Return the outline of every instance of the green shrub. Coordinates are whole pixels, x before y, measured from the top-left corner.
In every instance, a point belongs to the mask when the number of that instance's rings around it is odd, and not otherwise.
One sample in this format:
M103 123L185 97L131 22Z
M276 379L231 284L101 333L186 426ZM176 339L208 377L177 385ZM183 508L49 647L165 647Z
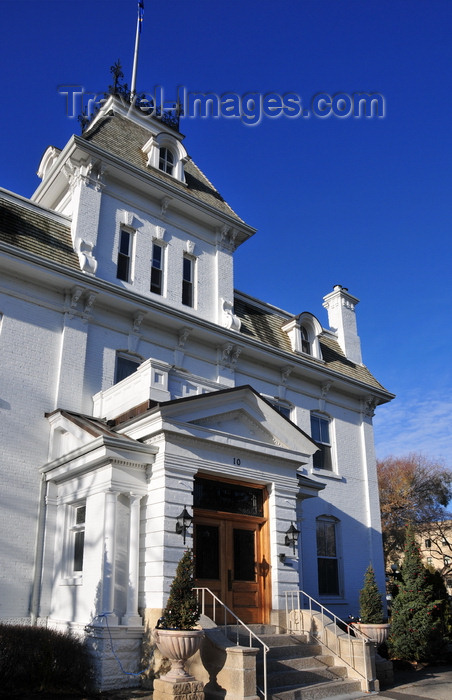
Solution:
M375 579L375 574L371 563L365 572L364 585L360 592L360 618L362 623L367 624L381 624L384 622L382 598Z
M398 594L394 601L392 609L391 632L388 642L388 649L392 658L410 661L433 661L439 658L444 648L444 639L439 618L440 607L434 596L434 588L429 579L429 574L423 565L413 530L408 528L406 535L403 566L401 568L402 580L400 584Z
M90 688L92 679L92 668L90 658L83 642L69 634L42 627L19 626L4 624L0 624L0 687L2 691L23 689L29 691L85 691Z
M195 593L193 592L194 582L194 562L191 550L187 550L182 557L178 564L175 576L172 583L167 604L160 622L160 627L168 629L175 629L190 630L195 627L200 616L199 609Z

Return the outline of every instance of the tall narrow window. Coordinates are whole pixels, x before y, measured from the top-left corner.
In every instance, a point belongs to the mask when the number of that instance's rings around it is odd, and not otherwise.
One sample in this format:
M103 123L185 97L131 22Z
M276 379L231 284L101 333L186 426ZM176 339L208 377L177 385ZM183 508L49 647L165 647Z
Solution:
M117 267L117 278L124 281L130 281L131 273L132 245L132 234L124 229L121 229L120 234Z
M86 509L85 505L73 506L74 523L71 529L73 536L72 567L73 573L82 573L83 567L85 536L85 529Z
M182 294L182 303L187 306L193 307L194 303L194 286L193 282L194 272L194 260L188 256L184 256L183 261L183 271Z
M165 147L161 147L159 153L159 169L168 174L172 175L173 171L174 161L174 157L172 153L169 149Z
M311 354L311 350L308 333L305 327L301 325L300 329L301 341L301 346L302 352L306 353L307 354Z
M332 461L330 435L330 422L327 418L312 414L311 417L311 434L313 439L318 445L320 449L313 456L313 466L316 468L328 470L332 471Z
M339 583L339 572L337 548L337 524L333 519L323 518L318 518L316 525L317 547L318 575L319 596L336 596L340 594Z
M157 294L162 295L163 291L163 247L157 243L153 243L152 253L151 274L150 291Z

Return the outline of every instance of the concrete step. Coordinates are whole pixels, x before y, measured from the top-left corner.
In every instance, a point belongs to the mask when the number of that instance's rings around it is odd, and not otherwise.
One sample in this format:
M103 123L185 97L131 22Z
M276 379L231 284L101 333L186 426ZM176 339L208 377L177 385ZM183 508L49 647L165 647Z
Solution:
M284 658L280 659L269 656L267 659L267 674L282 672L284 670L296 670L300 671L305 669L314 668L329 668L335 665L333 657L320 655L322 656L300 656L289 658ZM259 669L262 665L262 661L256 665Z
M268 688L280 688L285 687L290 688L329 681L335 681L346 677L346 668L328 667L322 664L314 664L302 669L292 669L285 667L277 672L273 671L267 675Z
M289 659L307 657L322 655L322 648L320 644L310 643L292 643L292 644L276 646L271 646L266 659Z
M344 698L358 698L363 697L359 681L345 679L343 680L333 680L316 683L308 684L291 688L290 687L272 688L269 694L270 700L324 700L322 699L337 700L341 697Z

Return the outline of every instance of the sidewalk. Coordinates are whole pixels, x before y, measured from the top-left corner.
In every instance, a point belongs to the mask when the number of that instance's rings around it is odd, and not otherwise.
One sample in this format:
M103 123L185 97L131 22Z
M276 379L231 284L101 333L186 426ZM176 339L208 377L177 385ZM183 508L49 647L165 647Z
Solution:
M416 670L411 669L407 670L395 670L394 675L394 683L388 687L382 688L377 697L385 698L395 700L420 700L424 699L443 700L452 700L452 665L437 666L426 666Z

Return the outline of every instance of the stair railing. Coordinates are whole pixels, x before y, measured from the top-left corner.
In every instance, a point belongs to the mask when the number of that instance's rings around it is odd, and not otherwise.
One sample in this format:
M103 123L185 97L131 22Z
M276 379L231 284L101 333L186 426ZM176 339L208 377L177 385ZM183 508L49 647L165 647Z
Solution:
M372 663L372 641L357 628L345 622L302 590L285 592L286 608L286 623L287 631L291 633L301 632L316 640L339 658L347 666L360 676L365 685L365 689L368 693L374 690L375 682L375 670ZM312 628L312 617L317 614L321 616L321 622L322 630L317 634ZM332 623L335 630L340 630L341 635L335 631L329 635L327 629ZM360 643L361 658L356 654L357 642ZM305 623L305 617L310 620L309 625ZM304 616L303 611L309 612L309 616ZM345 634L347 638L347 643L343 644Z
M219 627L223 627L225 636L232 641L231 636L232 627L235 627L235 643L239 646L243 646L243 632L241 640L240 636L240 629L245 630L248 637L248 646L253 647L253 640L262 648L263 654L263 675L262 688L256 683L256 688L262 696L264 700L267 700L267 654L270 648L228 607L208 588L194 588L201 610L201 614L206 614L206 595L212 605L208 615ZM222 618L222 622L219 624L217 617ZM229 621L232 616L234 624Z

